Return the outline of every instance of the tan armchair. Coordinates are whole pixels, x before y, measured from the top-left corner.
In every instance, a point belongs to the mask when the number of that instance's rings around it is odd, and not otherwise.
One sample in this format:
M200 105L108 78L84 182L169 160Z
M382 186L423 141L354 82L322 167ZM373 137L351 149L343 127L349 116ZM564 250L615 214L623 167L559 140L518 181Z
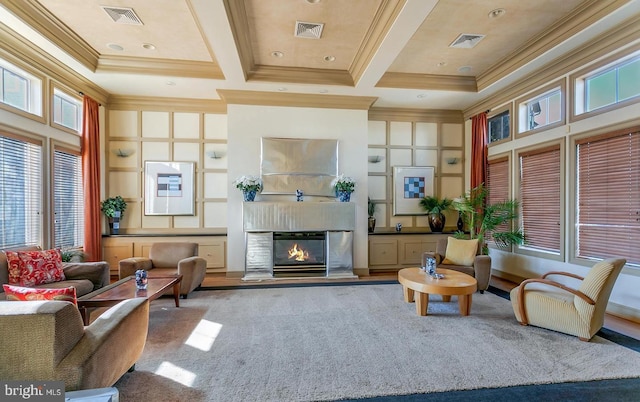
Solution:
M607 303L614 284L627 260L621 259L608 259L594 265L585 278L571 273L553 271L547 273L540 278L526 280L510 292L512 305L517 321L524 325L532 325L576 336L583 341L589 341L603 326ZM548 279L549 276L564 276L576 281L579 286L575 288L567 286L561 283Z
M148 271L148 276L161 276L181 274L183 277L180 286L180 296L186 299L189 293L201 285L206 273L206 260L198 256L198 243L174 242L175 243L165 242L162 243L155 243L151 246L148 258L140 257L135 257L124 259L119 262L119 278L121 279L135 274L135 271L141 269Z
M491 271L491 257L487 255L480 255L481 247L477 246L476 254L471 265L464 265L442 264L447 254L448 238L438 240L435 253L430 252L424 253L436 259L436 264L437 268L449 269L464 273L473 276L477 281L477 288L482 294L489 286Z
M123 301L109 309L85 328L78 308L70 302L56 301L0 301L0 377L4 380L29 380L64 381L66 391L95 388L110 387L125 373L131 369L143 352L147 336L149 317L149 301L145 298L137 298Z

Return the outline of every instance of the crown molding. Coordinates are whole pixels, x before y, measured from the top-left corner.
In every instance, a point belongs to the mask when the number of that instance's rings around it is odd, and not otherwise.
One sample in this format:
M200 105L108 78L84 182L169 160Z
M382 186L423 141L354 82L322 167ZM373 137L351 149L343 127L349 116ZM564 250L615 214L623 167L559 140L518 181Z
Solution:
M465 119L496 106L509 102L526 93L546 83L557 79L591 63L595 60L623 48L633 46L640 49L640 44L632 44L640 40L640 32L638 28L640 24L640 17L634 17L620 24L613 29L599 36L597 40L586 44L552 61L503 91L482 100L463 111ZM570 81L567 85L573 85Z
M374 107L369 109L369 120L379 120L408 121L427 122L450 123L463 123L464 119L462 111L456 110L423 109L403 108L386 108Z
M476 79L471 76L460 76L444 75L422 74L391 72L386 72L375 86L378 87L416 89L473 92L477 92Z
M218 89L217 91L220 97L228 104L256 105L271 106L306 107L344 109L357 109L368 110L378 97L349 96L339 95L317 94L283 93L252 91Z
M553 48L629 2L631 0L590 0L540 34L528 41L509 55L497 62L484 73L477 76L477 89L481 91L535 59Z
M61 21L52 14L43 6L35 0L2 0L2 5L24 22L40 33L49 40L62 49L90 70L94 72L98 63L99 53Z
M257 65L247 76L247 80L257 82L282 82L310 84L331 85L354 86L353 80L348 72L340 70L301 68Z
M109 97L107 107L110 110L130 110L153 111L184 112L197 112L219 114L226 114L227 110L226 104L220 100L192 99L161 97L131 96L120 96L114 95Z
M388 34L403 8L407 0L384 0L378 9L360 47L357 51L354 60L349 69L349 73L354 82L358 82L371 62L374 56L379 49L384 39Z
M122 56L105 56L99 58L96 72L132 73L154 75L164 75L195 78L224 79L222 72L217 64L212 62L168 59L154 58L146 58Z

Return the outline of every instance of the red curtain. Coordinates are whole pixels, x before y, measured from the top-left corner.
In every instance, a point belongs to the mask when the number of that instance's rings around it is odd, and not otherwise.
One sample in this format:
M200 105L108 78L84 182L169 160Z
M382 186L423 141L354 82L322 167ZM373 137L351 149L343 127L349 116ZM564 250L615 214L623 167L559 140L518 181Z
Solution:
M486 112L484 112L472 117L471 159L470 185L472 189L486 182L487 166L487 116Z
M99 104L91 98L85 95L83 101L83 117L82 150L83 185L85 201L84 224L84 252L88 255L87 261L102 261L101 230L100 191L100 150L99 117Z

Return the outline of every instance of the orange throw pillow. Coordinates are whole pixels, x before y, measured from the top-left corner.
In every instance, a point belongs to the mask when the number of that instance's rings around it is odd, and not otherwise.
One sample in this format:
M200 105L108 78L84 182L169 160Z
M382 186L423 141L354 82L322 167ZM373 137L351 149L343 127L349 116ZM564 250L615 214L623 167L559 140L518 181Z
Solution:
M69 287L56 289L52 288L30 288L3 284L3 287L7 301L21 301L44 300L48 300L67 301L77 305L76 291L75 287Z

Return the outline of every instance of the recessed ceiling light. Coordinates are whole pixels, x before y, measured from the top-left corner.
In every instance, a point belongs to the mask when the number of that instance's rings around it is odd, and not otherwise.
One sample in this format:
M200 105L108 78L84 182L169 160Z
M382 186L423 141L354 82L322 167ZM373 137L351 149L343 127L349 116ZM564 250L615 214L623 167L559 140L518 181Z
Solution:
M142 45L143 48L149 50L155 50L156 48L156 46L152 44L148 43L146 43Z
M447 62L442 61L442 62L437 63L437 65L438 67L442 67L447 65Z
M488 15L489 18L498 18L502 16L506 13L506 10L503 8L498 8L489 12Z
M110 49L118 51L122 51L125 49L122 46L114 43L108 43L107 45Z
M328 62L332 62L336 60L335 56L326 56L325 55L324 60Z
M419 95L418 93L417 98L422 99L427 97L427 95L423 93L420 94Z
M272 57L280 58L284 56L284 53L280 51L274 51L270 53Z
M281 92L287 91L287 88L285 87L280 87L276 89Z
M317 92L321 93L325 94L323 93L327 93L330 92L326 89L322 89Z
M322 0L306 0L307 3L312 4L316 4L320 2Z
M168 80L170 81L166 81L166 85L173 86L177 85L176 84L174 81Z
M458 68L458 72L463 73L467 73L471 71L472 69L472 67L470 66L462 66Z

